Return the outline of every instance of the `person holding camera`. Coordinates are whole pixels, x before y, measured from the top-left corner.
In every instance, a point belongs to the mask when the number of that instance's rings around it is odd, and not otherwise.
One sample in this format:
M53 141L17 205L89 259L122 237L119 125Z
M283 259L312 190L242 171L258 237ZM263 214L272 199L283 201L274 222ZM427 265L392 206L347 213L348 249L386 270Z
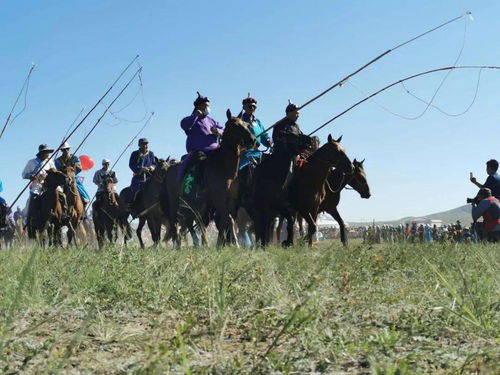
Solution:
M496 242L500 240L500 201L492 195L490 188L481 188L478 193L472 204L472 217L475 223L482 215L483 219L483 235L489 242Z
M474 184L481 189L482 188L486 188L490 189L493 197L500 199L500 175L497 173L499 165L499 161L492 159L486 162L486 169L488 176L486 182L482 185L478 183L475 177L474 178L471 171L470 177L470 181Z

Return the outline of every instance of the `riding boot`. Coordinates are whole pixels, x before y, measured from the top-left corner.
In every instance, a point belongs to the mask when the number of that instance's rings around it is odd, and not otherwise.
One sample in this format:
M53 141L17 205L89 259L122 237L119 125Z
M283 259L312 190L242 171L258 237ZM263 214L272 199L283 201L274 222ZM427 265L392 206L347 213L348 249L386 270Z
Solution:
M66 193L60 192L59 195L60 202L62 207L62 221L65 222L69 219L68 212L67 198L65 194Z

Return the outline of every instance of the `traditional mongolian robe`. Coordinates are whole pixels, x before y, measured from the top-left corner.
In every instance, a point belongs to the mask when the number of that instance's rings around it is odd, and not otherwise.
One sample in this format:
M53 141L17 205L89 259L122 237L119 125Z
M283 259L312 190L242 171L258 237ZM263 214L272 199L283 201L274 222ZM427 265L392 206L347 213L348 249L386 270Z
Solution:
M260 161L262 154L258 149L261 144L266 147L270 147L272 143L268 133L264 132L265 128L261 123L261 121L253 116L251 118L247 113L243 113L242 120L247 124L250 131L256 138L256 143L254 147L246 150L241 153L240 158L240 169L241 169L248 165L252 159L258 162Z
M212 151L218 148L218 137L212 133L212 128L216 129L221 136L224 128L216 121L209 116L201 117L194 113L192 115L185 118L181 122L181 127L187 135L186 145L187 155L183 160L178 170L178 178L183 178L185 170L191 159L194 152L199 151L207 152Z
M288 147L287 142L286 134L292 134L299 135L303 134L298 124L286 117L279 121L274 125L272 138L273 138L274 147L274 151L277 152L286 151Z
M0 204L2 205L6 205L6 201L0 196ZM3 192L3 184L1 180L0 181L0 193Z
M157 159L152 151L149 151L144 154L139 150L135 150L131 155L129 161L129 168L133 171L133 176L130 187L131 192L133 196L141 189L143 184L149 176L148 174L143 172L143 168L156 167Z

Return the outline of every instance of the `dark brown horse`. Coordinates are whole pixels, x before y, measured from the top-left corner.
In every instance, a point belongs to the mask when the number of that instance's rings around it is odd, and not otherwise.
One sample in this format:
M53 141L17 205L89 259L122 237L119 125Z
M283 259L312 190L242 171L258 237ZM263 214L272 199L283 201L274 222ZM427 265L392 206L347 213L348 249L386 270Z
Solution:
M124 238L124 244L126 245L128 240L132 238L132 233L128 218L129 214L125 207L119 204L119 199L118 195L114 190L114 185L113 178L108 176L104 179L103 183L105 190L99 193L98 199L93 203L92 210L93 222L99 248L102 248L106 235L110 243L116 242L118 235L118 227L122 230Z
M238 117L233 117L229 109L226 113L227 119L219 148L209 153L203 167L202 184L204 189L202 196L191 198L181 196L176 170L178 166L172 167L167 177L167 191L168 201L164 203L170 213L170 227L168 233L168 237L173 239L175 245L180 246L180 239L177 229L177 222L183 227L191 230L195 221L202 227L202 245L207 246L207 240L204 228L208 225L210 218L210 212L214 210L216 226L219 232L217 246L224 246L227 242L236 243L236 238L234 222L238 192L237 178L240 159L240 148L254 146L255 138L242 120Z
M169 159L165 160L159 159L151 176L144 184L136 198L137 207L139 210L139 223L136 232L141 248L145 248L142 238L142 230L145 224L147 223L153 241L155 246L159 245L161 238L161 228L162 224L168 227L167 217L167 213L163 211L160 201L164 193L165 180L169 166Z
M316 151L308 157L306 162L294 176L295 182L291 191L290 197L292 204L297 212L306 220L308 227L307 239L310 247L312 244L312 238L317 229L316 222L319 208L326 195L325 182L330 172L331 168L335 167L341 173L351 175L353 172L353 166L340 143L342 136L335 141L329 134L327 142Z
M352 164L353 164L353 173L349 175L344 173L338 169L335 169L329 173L326 184L326 195L319 208L319 212L325 212L329 214L338 222L340 229L341 240L344 245L348 245L348 240L345 231L345 225L337 209L340 199L341 191L348 185L350 186L360 194L361 198L368 199L371 195L365 172L363 166L364 161L358 162L355 158Z
M287 148L282 151L276 152L266 159L259 165L255 169L251 183L251 196L246 200L244 196L242 205L254 222L256 241L257 245L265 247L269 244L273 230L272 229L274 218L281 215L287 219L288 236L286 241L284 241L283 246L288 246L293 244L293 229L294 222L293 209L288 196L291 181L293 176L291 172L293 163L298 154L312 147L312 139L305 135L299 135L291 133L287 135Z
M44 234L47 233L49 242L49 246L62 246L62 241L61 234L63 210L60 195L58 188L66 185L66 176L61 172L54 170L48 170L44 183L45 190L43 194L35 198L31 198L28 216L28 232L29 238L36 239L38 233L43 246L45 243Z

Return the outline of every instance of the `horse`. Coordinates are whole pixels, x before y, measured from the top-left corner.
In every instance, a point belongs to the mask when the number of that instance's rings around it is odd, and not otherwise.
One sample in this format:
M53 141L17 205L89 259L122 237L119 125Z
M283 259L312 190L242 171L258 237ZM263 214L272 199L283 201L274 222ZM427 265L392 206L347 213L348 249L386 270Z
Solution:
M49 246L57 245L62 246L61 230L62 226L63 209L60 195L59 188L65 185L67 181L66 175L59 171L55 170L49 170L44 181L44 186L45 190L40 196L34 197L32 196L30 200L27 225L29 238L36 239L38 234L43 245L45 244L44 233L48 233Z
M64 168L63 172L67 177L67 182L64 186L64 192L66 197L68 212L67 224L68 230L67 234L68 240L68 245L71 245L74 241L76 245L76 232L78 228L84 230L81 226L85 213L85 208L78 189L76 179L76 172L74 167L69 166ZM83 237L87 237L84 234Z
M317 230L316 223L319 207L326 195L325 182L330 172L331 168L335 167L341 173L349 175L353 174L353 167L351 162L340 143L342 136L335 141L330 134L328 136L328 141L316 151L309 156L304 164L295 175L295 182L293 185L293 189L290 194L290 199L295 210L299 214L305 219L308 225L308 231L306 236L309 246L312 246L312 239ZM291 231L293 237L293 226Z
M254 170L252 182L250 183L251 189L250 197L243 200L242 205L254 222L256 242L259 246L266 247L271 239L273 222L275 217L282 215L287 219L288 236L282 246L288 246L293 243L293 227L294 219L292 215L292 209L288 196L289 185L292 179L292 175L291 171L293 162L300 153L308 149L312 146L312 138L303 134L297 135L291 133L287 135L287 148L283 151L274 153L259 164Z
M124 244L126 245L128 240L132 239L132 233L130 225L128 221L129 212L123 207L125 206L119 204L119 199L118 195L114 190L114 185L113 178L109 176L104 178L103 184L106 190L99 192L99 198L92 204L92 215L94 227L99 248L101 249L104 243L105 235L111 244L117 240L117 230L119 227L122 231L124 236Z
M203 171L200 184L205 188L200 197L185 197L181 195L181 186L177 180L177 169L179 165L171 168L166 180L167 199L163 204L170 211L170 226L167 234L168 238L172 238L176 246L180 246L180 238L177 231L177 223L181 224L181 227L193 230L193 222L197 222L202 229L202 243L205 247L208 242L204 228L208 225L213 211L218 231L217 247L223 246L228 242L237 244L234 222L239 185L237 180L240 158L240 147L252 147L255 143L255 138L240 117L233 117L229 108L226 113L227 120L219 148L208 154L203 166Z
M155 246L159 245L161 238L161 224L168 226L167 219L167 213L163 211L160 201L163 197L164 191L164 183L169 167L169 159L165 160L159 159L151 176L143 185L136 198L136 202L140 212L138 217L139 223L136 232L141 248L145 247L142 238L142 230L146 222L150 231L153 242Z
M8 206L0 203L0 250L1 248L1 242L2 238L4 242L7 247L11 247L15 236L15 226L13 222L9 219L8 214L9 213Z
M364 159L360 162L355 159L352 161L353 167L353 174L347 175L339 170L335 169L329 173L326 183L326 195L319 207L318 212L325 212L329 214L338 222L340 228L341 242L347 247L348 241L345 231L345 224L338 211L337 207L340 200L341 191L348 185L358 192L363 199L369 199L371 195L363 165Z

